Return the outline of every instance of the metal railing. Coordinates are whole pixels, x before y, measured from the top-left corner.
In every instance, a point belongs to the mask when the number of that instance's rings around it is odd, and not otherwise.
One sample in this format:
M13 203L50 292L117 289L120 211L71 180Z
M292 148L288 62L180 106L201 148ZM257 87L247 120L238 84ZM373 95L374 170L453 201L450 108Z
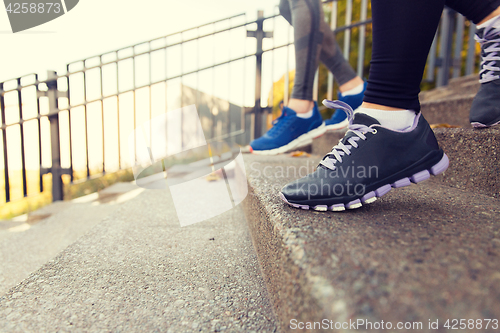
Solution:
M4 194L0 201L7 202L44 192L43 175L50 173L52 177L52 197L54 201L63 199L63 175L69 175L70 183L78 182L132 166L130 156L128 162L125 136L141 122L152 118L156 113L196 103L207 140L231 139L240 144L247 144L266 130L276 97L274 91L275 82L282 78L284 89L282 99L288 100L289 76L293 61L293 39L290 26L277 13L268 17L259 12L256 20L248 21L245 13L68 64L65 72L49 72L45 80L34 74L0 83L1 136ZM473 73L478 68L473 38L475 27L465 23L462 17L446 8L430 53L425 80L435 82L436 86L445 85L449 78ZM363 77L367 74L371 44L367 42L366 31L371 22L368 0L347 0L341 4L333 0L324 3L331 29L341 38L345 56L356 68L357 74ZM326 78L316 75L314 94L315 99L322 94L331 99L334 95L334 77L330 72ZM14 199L11 194L14 170L19 171L18 180L19 195ZM36 180L27 176L28 164L37 172ZM327 80L325 92L318 84ZM468 28L468 42L464 43L464 33ZM341 19L344 26L336 26ZM358 43L353 51L352 43ZM465 58L461 54L465 50L467 54Z

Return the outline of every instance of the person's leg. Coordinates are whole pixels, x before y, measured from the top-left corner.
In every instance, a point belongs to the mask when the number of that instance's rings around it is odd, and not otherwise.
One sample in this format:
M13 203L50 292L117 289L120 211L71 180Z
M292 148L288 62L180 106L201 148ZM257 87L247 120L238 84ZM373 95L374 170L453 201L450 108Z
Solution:
M308 112L312 107L312 91L314 76L318 63L318 57L333 74L339 84L339 90L343 93L356 88L364 83L360 76L359 78L344 57L336 41L333 33L325 21L322 6L320 0L281 0L280 5L280 14L294 27L294 31L296 64L296 73L292 97L289 102L288 106L298 112Z
M405 1L397 0L372 0L373 37L372 58L367 88L365 95L363 106L369 108L391 110L409 110L420 111L418 96L420 89L420 85L428 53L444 7L444 0Z
M449 7L460 13L475 24L480 25L493 18L500 15L500 1L496 0L487 0L475 1L471 2L470 0L446 0L445 4Z
M324 16L322 8L319 9L321 10L320 17L320 30L323 34L323 39L321 45L320 60L334 76L338 83L340 92L342 93L355 88L364 83L362 79L358 76L344 57L332 31L324 19Z
M325 126L321 115L316 104L312 99L313 95L313 83L319 57L319 53L322 36L319 30L319 19L320 13L318 0L282 0L280 8L284 13L290 17L294 28L294 33L296 68L292 97L287 106L283 108L281 116L275 120L271 129L261 137L254 140L250 143L254 154L272 155L285 152L312 142L312 139L321 135L325 132Z
M398 188L422 181L447 169L448 165L448 158L440 148L431 128L419 111L418 92L426 60L444 5L444 0L372 0L373 36L372 58L368 84L365 94L365 104L375 109L361 108L355 113L348 105L339 102L323 101L327 107L344 109L349 115L349 130L339 144L333 147L332 151L325 156L314 173L287 185L282 189L281 198L292 206L304 209L309 208L317 210L340 210L358 208L363 204L373 202L393 188ZM387 113L387 109L398 110Z
M482 56L480 75L480 88L472 103L471 107L469 120L473 127L480 128L488 127L500 124L500 6L500 0L489 0L477 1L473 3L463 0L447 0L446 5L461 13L477 25L476 38L481 45L481 58Z
M350 105L353 109L357 109L362 104L364 93L366 86L365 82L358 76L344 57L332 31L324 19L323 14L322 5L320 8L320 30L323 34L323 40L321 45L320 60L333 74L339 85L338 99ZM329 119L325 120L325 125L327 130L335 130L342 129L348 126L348 120L344 111L340 110L336 110Z
M280 7L280 13L294 28L294 38L296 69L293 89L292 94L287 106L299 113L309 112L313 106L313 85L315 72L318 64L320 47L323 36L320 30L320 5L318 0L281 0Z

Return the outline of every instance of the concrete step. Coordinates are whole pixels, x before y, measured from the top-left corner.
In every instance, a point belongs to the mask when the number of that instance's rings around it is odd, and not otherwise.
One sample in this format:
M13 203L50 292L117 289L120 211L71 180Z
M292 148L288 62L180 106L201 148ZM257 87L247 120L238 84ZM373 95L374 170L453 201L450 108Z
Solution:
M446 153L450 160L450 166L443 176L438 178L441 183L458 188L498 198L500 198L500 157L500 127L486 129L440 128L433 129L441 147ZM312 145L312 154L323 156L331 150L345 134L345 130L326 132L323 136L315 140Z
M441 99L421 102L421 111L422 113L430 124L441 124L443 123L458 126L465 128L472 128L469 121L469 114L473 99L475 94L458 95L451 93L450 95Z
M480 87L479 78L477 74L456 78L450 80L447 86L440 87L430 90L421 92L419 96L420 101L422 102L434 100L438 100L454 95L463 95L476 94Z
M465 128L471 128L469 121L469 114L472 101L480 86L478 74L452 79L447 86L437 88L427 91L421 92L419 96L421 104L421 109L422 113L431 124L437 124L444 123L452 125L456 125Z
M130 183L119 183L111 186L105 190L69 201L63 201L54 203L29 214L5 221L0 221L0 296L29 276L29 274L36 270L100 222L117 208L119 203L125 202L143 190Z
M450 80L447 86L452 89L454 90L458 90L462 87L472 85L477 85L479 88L479 75L477 74L474 74L466 76L450 79Z
M471 192L475 192L500 199L500 128L496 127L495 128L485 129L438 128L434 129L436 136L441 147L446 153L450 160L450 166L443 176L437 178L441 183Z
M111 214L51 260L0 298L0 332L49 332L63 331L92 332L103 331L124 332L192 332L196 331L273 332L278 330L241 207L237 207L210 220L180 228L169 190L145 190L137 196L121 205Z
M391 323L393 328L400 322L422 323L421 330L429 332L429 321L439 320L439 331L445 331L443 326L448 318L500 318L500 309L497 305L500 297L500 247L500 200L429 181L392 191L372 204L338 213L294 209L283 203L278 196L279 189L288 182L308 173L316 166L321 157L309 158L293 158L284 156L266 157L250 155L246 157L249 194L244 203L245 212L277 316L284 331L292 331L298 322L322 322L326 318L334 323L363 321ZM371 331L370 327L361 325L354 328L349 327L338 332Z

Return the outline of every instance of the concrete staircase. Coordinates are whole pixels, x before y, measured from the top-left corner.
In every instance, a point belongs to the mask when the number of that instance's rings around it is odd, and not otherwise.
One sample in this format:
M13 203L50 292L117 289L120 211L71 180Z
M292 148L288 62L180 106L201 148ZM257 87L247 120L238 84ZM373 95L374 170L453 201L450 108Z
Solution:
M344 131L330 132L315 141L308 149L313 155L309 158L290 157L285 155L270 157L248 155L246 160L250 192L244 205L254 242L273 303L274 309L283 331L292 331L308 322L313 323L307 331L326 331L337 323L345 327L333 331L382 331L379 325L371 328L366 323L391 323L392 327L383 331L409 331L408 327L398 330L396 325L401 322L425 332L430 331L429 323L438 321L440 333L448 330L444 327L448 319L491 319L500 317L500 206L500 129L474 130L468 123L468 108L478 87L477 76L452 80L450 86L423 94L422 112L431 124L445 123L462 128L436 128L435 132L442 147L450 158L450 167L444 174L422 183L392 191L381 199L355 210L336 213L295 209L283 203L277 195L283 185L314 170L320 159L344 136ZM494 331L491 326L484 331ZM361 325L351 326L352 321Z
M233 332L258 332L291 331L311 322L309 331L369 331L384 321L386 331L411 330L397 328L398 322L426 332L430 322L439 324L438 332L448 331L443 326L448 319L500 319L500 236L499 129L474 130L468 126L467 104L473 99L467 94L477 88L474 77L451 81L450 86L423 94L422 112L430 123L448 123L462 128L437 128L435 132L441 145L450 158L450 167L444 174L423 183L395 190L373 203L352 211L338 213L297 210L286 205L277 197L278 190L288 182L312 171L320 159L343 135L343 131L326 133L309 147L312 158L297 158L284 155L273 157L245 155L249 192L244 204L204 222L180 228L169 190L144 190L130 183L117 184L101 192L69 202L59 202L21 219L0 222L0 332L90 331ZM482 332L494 331L483 322Z

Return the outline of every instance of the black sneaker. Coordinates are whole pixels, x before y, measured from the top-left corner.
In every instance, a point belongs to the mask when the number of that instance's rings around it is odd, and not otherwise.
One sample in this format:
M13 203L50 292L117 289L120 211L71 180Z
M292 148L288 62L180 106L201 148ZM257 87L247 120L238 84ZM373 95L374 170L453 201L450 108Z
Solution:
M495 23L500 20L498 16L490 25L477 31L475 38L481 45L481 58L482 56L480 75L480 80L481 85L479 90L473 101L470 112L470 122L473 127L480 128L489 127L500 124L500 29L494 27Z
M364 204L370 203L387 193L393 188L397 188L420 182L445 171L449 164L448 156L439 147L435 136L428 123L420 113L416 117L413 125L410 129L403 131L397 131L382 127L378 121L368 115L361 113L354 114L349 105L339 101L334 102L326 100L322 104L333 109L340 108L347 113L349 121L349 129L345 136L322 160L315 171L307 176L286 185L280 193L281 198L290 205L297 208L307 209L311 208L320 211L339 211L361 207Z

